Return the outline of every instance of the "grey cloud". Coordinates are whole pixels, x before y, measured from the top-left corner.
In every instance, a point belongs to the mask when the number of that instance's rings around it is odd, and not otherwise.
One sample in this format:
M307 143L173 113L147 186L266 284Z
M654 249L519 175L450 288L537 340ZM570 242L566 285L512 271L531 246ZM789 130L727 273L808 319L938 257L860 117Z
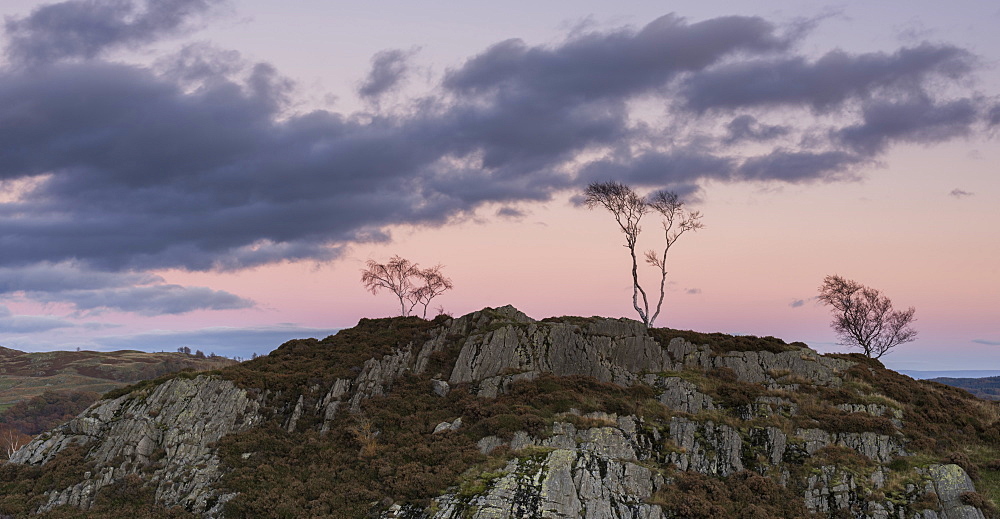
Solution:
M970 192L957 188L952 190L949 194L951 196L959 199L974 195L974 193Z
M990 126L995 126L1000 124L1000 103L992 107L989 111L987 115L987 121Z
M785 149L777 149L768 154L747 159L737 170L738 177L745 180L765 180L776 179L788 182L799 182L820 179L835 180L844 175L853 167L864 162L865 158L843 151L826 151L822 152L796 151Z
M974 66L974 59L968 51L949 45L935 45L926 43L919 46L904 48L892 54L872 53L853 55L839 50L830 52L811 63L800 57L784 57L768 60L761 59L731 63L685 78L681 91L685 105L696 112L712 109L735 109L743 107L808 105L820 110L832 109L851 99L866 99L878 91L922 92L927 88L925 82L932 77L958 78L968 74Z
M530 47L520 40L512 39L497 44L449 73L444 82L445 87L456 92L496 92L529 94L552 100L563 99L567 102L580 99L617 98L658 89L681 72L700 70L740 51L757 53L785 49L791 42L779 35L774 25L760 18L732 16L716 18L691 24L681 17L666 15L655 20L638 31L626 29L608 32L579 32L563 44L554 48Z
M45 262L18 268L0 267L0 295L19 291L32 292L58 292L72 290L89 290L163 282L161 277L147 273L126 273L85 271L70 263L50 264Z
M225 291L215 290L205 287L191 287L169 284L96 290L71 290L58 292L33 293L28 296L34 300L46 303L59 302L71 303L80 312L109 310L131 312L147 316L188 313L197 310L219 310L244 309L254 307L254 302Z
M132 335L112 336L93 339L100 348L109 350L126 349L138 349L148 351L176 351L177 348L186 346L192 349L231 357L238 356L249 358L253 353L266 354L288 340L300 338L322 338L336 333L338 329L325 329L304 327L292 324L242 328L218 327L187 331L162 331Z
M979 344L981 344L991 346L1000 346L1000 341L991 340L977 339L976 340L972 340L972 342Z
M690 288L692 289L688 289L684 292L687 294L694 295L701 294L702 290L699 288Z
M87 0L45 4L33 10L26 18L7 18L5 25L8 41L6 52L9 59L16 63L34 65L75 58L94 58L109 49L146 44L184 29L190 24L192 18L207 11L220 0L147 0L140 2L132 0Z
M45 332L60 328L64 328L75 327L74 323L62 319L44 316L15 315L5 306L0 305L0 334L25 334Z
M163 277L141 272L104 272L85 269L71 263L51 264L46 262L22 267L0 267L0 295L19 293L26 299L43 303L67 303L73 305L79 313L108 310L132 312L147 316L184 313L196 310L220 310L249 308L255 306L253 302L230 293L202 287L189 287L164 283Z
M790 307L795 308L801 307L805 304L805 300L801 299L795 299L797 300L793 300L789 305Z
M863 123L846 127L837 132L837 137L851 148L868 155L873 155L882 151L893 141L900 141L930 143L943 141L970 133L977 118L977 109L970 98L937 105L927 98L922 97L904 101L886 101L869 103L863 110Z
M792 131L788 126L760 124L755 117L744 114L735 118L726 125L727 134L724 138L722 142L727 145L747 141L758 142L771 140L788 134Z
M971 75L969 54L955 47L926 45L888 54L832 53L813 63L795 55L791 45L799 35L759 18L725 17L693 23L668 15L638 29L584 30L555 45L535 46L513 40L496 44L447 73L438 88L416 102L407 113L338 114L325 110L288 115L291 83L269 64L245 65L239 56L196 44L151 68L95 61L49 63L32 69L0 68L0 179L36 181L15 201L0 204L0 267L15 268L70 262L92 271L134 273L150 269L233 270L284 261L337 259L350 244L389 240L386 227L396 224L443 226L487 204L506 206L549 199L556 191L577 189L591 181L613 179L651 188L668 187L691 195L706 178L729 182L843 180L895 142L933 142L964 134L965 113L981 111L972 98L941 102L930 85ZM146 312L174 312L186 308L233 308L248 304L233 294L168 290L161 284L135 279L130 284L153 291L149 309L122 286L89 287L93 293L73 295L82 308L125 308L126 303ZM808 114L816 108L849 101L868 110L860 114L848 110L809 147L786 147L817 123L810 120L788 127L767 125L735 108L776 104ZM712 134L636 123L628 103L640 97L674 108L674 98L695 109L676 116L719 130ZM893 99L929 99L920 115L877 111ZM728 144L752 140L758 156L736 156ZM386 58L387 77L372 92L391 87L394 58ZM727 83L724 93L716 82L744 74L759 80ZM181 304L192 294L203 297L204 306ZM167 7L208 5L177 0ZM711 86L700 98L692 87L699 84ZM7 52L20 52L19 40L13 38ZM46 39L25 29L17 37ZM761 86L770 73L781 83ZM883 97L904 89L908 96Z
M734 159L696 150L677 150L672 153L650 151L636 156L628 155L590 162L580 171L580 179L584 182L602 181L611 178L628 183L642 186L655 187L667 186L681 194L694 192L697 188L695 184L698 180L709 178L724 180L730 179L734 170Z
M372 59L372 68L368 76L361 85L358 90L359 95L364 98L375 99L399 86L409 71L408 61L413 53L397 49L379 52Z
M505 206L498 209L496 213L498 217L515 219L524 217L526 215L524 211L509 206Z
M156 68L161 71L164 77L173 79L183 84L200 84L204 82L230 77L244 70L247 65L238 51L217 48L205 42L187 44L178 52L158 59L155 64Z

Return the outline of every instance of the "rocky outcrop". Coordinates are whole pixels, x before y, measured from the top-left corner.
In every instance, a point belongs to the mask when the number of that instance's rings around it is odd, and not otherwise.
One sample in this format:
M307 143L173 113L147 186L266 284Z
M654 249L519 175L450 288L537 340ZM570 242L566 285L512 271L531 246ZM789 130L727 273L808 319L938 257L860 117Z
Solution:
M492 457L494 470L471 471L425 509L407 502L372 504L386 518L518 518L522 517L640 519L675 517L659 497L676 489L674 478L685 472L723 479L751 475L768 477L801 498L805 508L822 516L879 519L981 519L983 512L966 502L975 487L958 465L926 465L889 477L894 460L911 455L902 429L907 418L896 400L887 398L841 399L834 405L817 397L801 398L806 389L816 395L850 395L843 376L855 363L794 346L766 351L724 351L676 337L663 344L640 323L629 319L577 318L536 321L508 306L450 319L412 343L382 350L385 354L309 381L309 386L254 394L213 377L176 378L161 385L97 404L69 423L35 440L13 456L11 462L41 466L72 445L84 445L95 470L78 484L50 492L40 511L64 504L88 508L99 490L135 473L155 488L157 503L179 506L206 517L216 517L233 494L214 489L224 470L212 445L223 437L269 421L283 435L311 433L310 441L323 442L345 413L358 412L373 398L392 395L394 385L409 374L409 396L425 390L422 402L454 402L479 396L499 405L514 384L546 376L582 376L621 386L638 386L623 391L643 404L587 413L563 408L544 416L543 431L485 431L486 437L471 439L482 454ZM442 443L472 434L486 410L455 407L425 424L428 441ZM823 420L800 416L815 411Z
M650 502L657 491L670 492L672 481L667 468L724 477L752 468L743 464L747 456L757 456L758 465L752 469L763 473L778 470L789 485L789 474L783 464L808 457L818 434L804 429L791 438L773 426L744 432L725 425L674 418L669 425L669 436L660 436L659 429L634 416L617 417L597 412L583 418L606 422L607 426L579 429L569 423L555 423L550 437L535 438L520 432L508 443L496 437L485 437L479 444L485 454L505 444L516 453L501 470L483 475L466 488L438 497L428 511L397 507L383 514L383 518L397 517L433 519L546 517L615 518L671 518L672 513ZM904 487L894 499L872 499L872 490L888 491L885 473L880 467L866 475L851 468L820 464L804 481L803 501L809 511L828 517L848 516L869 519L985 519L981 511L962 502L962 495L975 490L966 472L956 465L934 465L916 472L921 479ZM827 445L838 438L827 436L822 439ZM935 496L932 502L919 504L929 496Z
M664 517L660 506L645 503L665 482L662 476L638 461L636 419L632 417L604 417L616 425L579 430L569 423L555 423L552 436L545 439L521 438L517 456L509 461L502 470L481 483L486 487L484 491L473 495L451 494L439 498L434 505L438 511L428 516L437 519L520 517L566 517L624 519Z
M98 490L132 474L142 473L156 487L156 500L168 506L179 505L189 510L213 516L229 496L219 494L211 487L221 476L219 459L213 445L225 435L250 428L263 421L258 412L260 401L228 381L203 376L193 378L175 378L156 387L95 404L76 418L48 433L41 435L15 453L9 460L13 463L39 465L51 460L60 452L71 445L84 445L88 450L88 459L98 468L83 481L68 488L50 493L49 499L38 511L45 511L64 504L85 508L90 506Z

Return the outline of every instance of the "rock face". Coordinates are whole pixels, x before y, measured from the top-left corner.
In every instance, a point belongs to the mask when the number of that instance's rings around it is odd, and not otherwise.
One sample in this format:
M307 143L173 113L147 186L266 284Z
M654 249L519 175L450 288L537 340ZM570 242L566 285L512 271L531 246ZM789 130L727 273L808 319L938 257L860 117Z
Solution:
M569 423L555 423L552 436L545 439L521 437L519 449L524 455L511 460L489 484L488 491L472 496L448 495L438 499L435 505L438 510L431 517L443 519L512 517L570 517L622 519L663 517L661 507L645 503L665 483L659 473L642 464L638 459L649 449L638 433L635 417L604 417L614 425L578 430Z
M98 403L70 422L36 439L13 456L10 462L42 466L70 445L82 445L96 469L81 482L50 493L40 512L65 503L87 509L100 489L131 474L141 474L155 489L157 502L208 517L222 516L223 505L234 496L214 487L224 471L213 445L223 437L275 420L277 429L289 434L309 428L326 438L344 414L357 412L369 399L390 395L402 376L423 375L423 386L431 398L446 399L458 392L492 400L509 392L518 382L535 380L544 375L588 377L618 386L641 386L652 395L650 412L568 412L556 417L542 434L519 431L511 435L487 435L473 439L482 455L499 458L500 470L468 473L476 484L460 484L433 498L429 508L404 502L379 504L371 517L437 518L560 518L645 519L678 517L660 498L676 490L676 474L691 473L723 479L749 473L767 477L797 495L805 509L822 517L925 519L984 518L983 512L966 502L967 493L976 491L968 475L956 464L929 464L910 469L904 482L890 476L893 461L910 456L902 428L907 417L892 399L872 397L871 401L824 403L820 397L799 401L797 395L807 389L813 394L844 394L844 373L856 365L851 360L822 356L808 348L791 346L775 351L721 351L677 337L661 342L640 323L631 320L594 318L536 321L510 306L485 310L446 321L423 339L358 364L351 377L338 374L283 395L280 410L269 405L267 392L249 392L228 381L212 377L176 378L156 387ZM474 430L475 416L452 416L429 424L426 437L440 439ZM453 363L441 369L440 359L449 355Z
M88 449L88 456L99 469L78 484L50 494L49 499L38 511L43 511L65 504L89 508L98 490L131 474L145 472L156 487L156 500L168 506L179 505L189 510L209 516L216 515L228 496L215 493L212 485L221 476L218 457L212 445L224 435L252 427L260 422L259 401L227 381L199 376L193 379L176 378L152 389L96 403L76 418L48 433L41 435L15 453L9 462L36 465L44 464L70 445L81 445Z

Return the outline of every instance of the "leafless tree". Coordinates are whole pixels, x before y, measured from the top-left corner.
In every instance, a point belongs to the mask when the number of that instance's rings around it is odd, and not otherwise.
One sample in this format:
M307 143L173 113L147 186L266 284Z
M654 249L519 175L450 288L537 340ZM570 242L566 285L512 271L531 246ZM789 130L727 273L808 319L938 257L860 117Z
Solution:
M418 265L398 256L393 256L388 263L383 264L370 260L366 263L367 268L362 270L362 284L375 295L383 288L390 290L400 301L401 315L406 316L420 303L423 307L423 317L426 318L428 307L432 300L444 292L453 288L452 281L442 274L443 265L438 265L425 269L420 269Z
M629 186L613 181L591 183L585 190L585 203L588 208L603 207L613 214L620 228L626 237L626 246L629 250L632 262L633 296L633 306L646 326L652 326L661 311L665 290L665 283L667 275L666 264L668 252L681 235L689 231L694 231L703 228L699 211L687 211L676 193L665 191L654 192L648 199L641 197ZM659 255L651 249L645 253L645 262L659 269L660 277L659 297L654 311L650 315L650 306L647 294L639 282L636 249L638 237L641 231L640 222L643 216L651 210L661 215L665 241L663 252Z
M361 282L374 296L382 289L387 289L397 296L401 307L401 315L407 316L416 303L411 298L414 288L412 279L420 273L417 265L397 255L391 258L388 263L382 264L370 259L366 264L366 268L362 270L362 277Z
M2 443L7 460L18 450L24 445L31 441L31 437L16 430L8 426L4 426L0 432L0 443Z
M831 324L842 343L849 346L861 348L866 356L878 359L894 347L915 340L918 332L910 326L914 319L915 308L911 307L904 311L893 310L892 301L878 290L837 275L825 276L823 284L820 286L818 300L834 308L834 318Z
M443 265L438 264L436 266L418 271L417 277L423 281L422 285L414 289L411 295L412 299L423 306L423 318L426 319L428 307L433 299L444 292L453 288L452 281L442 274Z

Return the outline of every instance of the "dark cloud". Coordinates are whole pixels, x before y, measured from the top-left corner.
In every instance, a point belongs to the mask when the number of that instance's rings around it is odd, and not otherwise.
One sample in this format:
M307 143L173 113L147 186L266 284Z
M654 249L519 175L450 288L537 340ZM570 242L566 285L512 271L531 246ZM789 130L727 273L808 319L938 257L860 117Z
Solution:
M747 159L737 170L737 177L744 180L782 180L788 182L810 181L819 179L834 180L841 178L855 166L864 162L864 157L843 151L827 151L823 152L797 151L785 149L777 149L768 154Z
M357 91L362 98L375 99L399 86L409 71L408 61L413 53L397 49L380 52L371 58L372 68L368 75Z
M54 292L72 290L89 290L149 284L163 282L162 278L153 274L129 272L122 273L110 272L82 271L79 267L69 263L51 264L45 262L18 268L0 268L0 295L16 292Z
M622 182L647 187L669 187L680 194L687 194L697 190L696 181L703 179L729 180L734 172L734 162L732 158L718 156L704 151L681 149L670 152L659 152L653 151L640 154L638 156L626 155L591 162L581 169L579 177L581 181L587 183L609 179L616 179Z
M40 13L70 8L57 3L8 24L8 55L43 56L33 68L0 68L0 179L21 183L21 191L0 205L0 268L71 264L80 269L139 278L95 278L88 287L36 290L88 310L132 308L143 313L175 313L197 308L243 308L251 303L231 294L141 278L146 269L239 269L284 261L336 259L352 244L390 240L389 225L446 225L490 203L509 208L523 202L544 201L560 190L578 190L588 182L614 179L645 188L670 188L690 196L704 180L805 182L849 179L896 142L932 143L968 134L986 110L975 95L958 96L975 63L966 51L951 46L926 44L889 53L852 54L836 50L813 62L795 54L794 43L805 34L801 24L788 28L753 17L724 17L693 23L668 15L640 28L579 31L555 45L533 46L516 39L498 43L446 73L440 85L404 111L353 114L288 112L292 84L269 64L247 64L237 53L192 44L152 67L65 58L99 56L102 49L147 41L122 28L150 24L150 39L177 31L215 2L174 1L157 4L91 2L71 8L90 10L77 31L86 42L57 52L46 28L59 26ZM393 88L407 72L405 57L393 51L376 56L363 88L372 98ZM638 121L630 105L638 99L663 105L669 120L662 126ZM732 145L751 142L757 156L740 156ZM177 14L158 23L147 17L158 8ZM120 32L98 30L95 11ZM51 282L84 283L53 272ZM935 92L938 84L950 89L948 101ZM818 120L814 111L842 107ZM772 111L791 123L774 124Z
M788 134L791 132L791 128L783 125L768 125L762 124L753 116L744 114L735 118L726 125L727 134L722 141L726 145L738 143L746 141L757 142L769 141Z
M69 263L57 264L41 263L19 268L0 268L0 297L17 293L24 298L43 303L65 303L73 305L78 312L85 313L108 310L132 312L147 316L184 313L196 310L213 310L242 309L254 306L253 302L230 293L202 287L188 287L164 283L161 277L146 273L126 272L122 273L91 271Z
M969 134L978 117L978 110L971 99L964 99L936 105L932 100L922 97L904 101L889 101L873 102L866 105L863 111L863 120L860 124L848 126L836 132L837 137L849 147L867 155L874 155L883 151L893 141L928 143L941 142L952 138Z
M205 42L186 44L180 51L158 59L155 64L156 68L161 71L164 78L170 78L182 84L200 85L207 81L213 81L230 77L244 70L247 65L238 51L217 48Z
M805 302L805 300L801 299L797 299L792 301L789 305L792 308L796 308L804 306Z
M8 39L6 53L9 60L16 64L37 65L65 59L82 58L87 59L96 57L106 50L143 45L188 28L193 18L206 12L222 0L147 0L139 2L132 0L80 0L41 5L24 18L8 18L4 24Z
M99 348L108 350L129 349L138 349L146 351L176 351L178 347L189 347L193 350L201 350L207 353L214 353L230 357L239 356L249 358L253 353L266 354L289 340L309 337L322 338L336 333L338 329L323 329L303 327L291 324L246 328L215 327L189 331L168 331L119 336L113 336L94 339Z
M855 55L839 50L830 52L812 63L799 56L734 62L686 77L681 88L684 105L699 112L711 109L732 109L766 106L794 106L807 105L819 110L829 110L853 99L865 99L884 92L921 92L927 89L927 80L934 77L957 78L969 74L975 61L969 52L953 46L926 43L916 47L903 48L892 54L878 52Z
M519 209L513 207L505 206L498 209L496 213L497 216L503 218L509 218L514 219L523 218L527 214L525 212Z
M989 126L995 126L1000 124L1000 103L992 107L989 111L987 115L987 121Z
M686 294L693 295L701 294L702 290L699 288L691 288L691 289L684 290Z
M244 309L254 307L253 302L228 292L202 287L190 287L168 284L113 289L69 291L38 293L30 294L31 299L46 303L57 302L70 303L79 311L85 313L108 310L130 312L148 316L186 313L197 310L219 310Z
M977 339L971 341L978 344L981 344L991 346L1000 346L1000 341L992 340Z
M952 190L949 194L950 196L961 199L967 197L974 195L974 193L970 192L957 188Z
M13 315L11 311L5 306L0 306L0 334L25 334L46 332L54 329L74 327L73 323L62 319L44 316Z
M791 41L779 35L776 26L760 18L732 16L716 18L691 24L681 17L666 15L635 31L626 29L608 32L582 32L555 48L531 47L516 38L499 43L449 73L444 82L445 89L462 93L496 93L502 95L521 94L541 97L553 102L576 102L582 99L610 98L615 99L659 89L682 72L701 70L739 52L759 53L786 49Z

